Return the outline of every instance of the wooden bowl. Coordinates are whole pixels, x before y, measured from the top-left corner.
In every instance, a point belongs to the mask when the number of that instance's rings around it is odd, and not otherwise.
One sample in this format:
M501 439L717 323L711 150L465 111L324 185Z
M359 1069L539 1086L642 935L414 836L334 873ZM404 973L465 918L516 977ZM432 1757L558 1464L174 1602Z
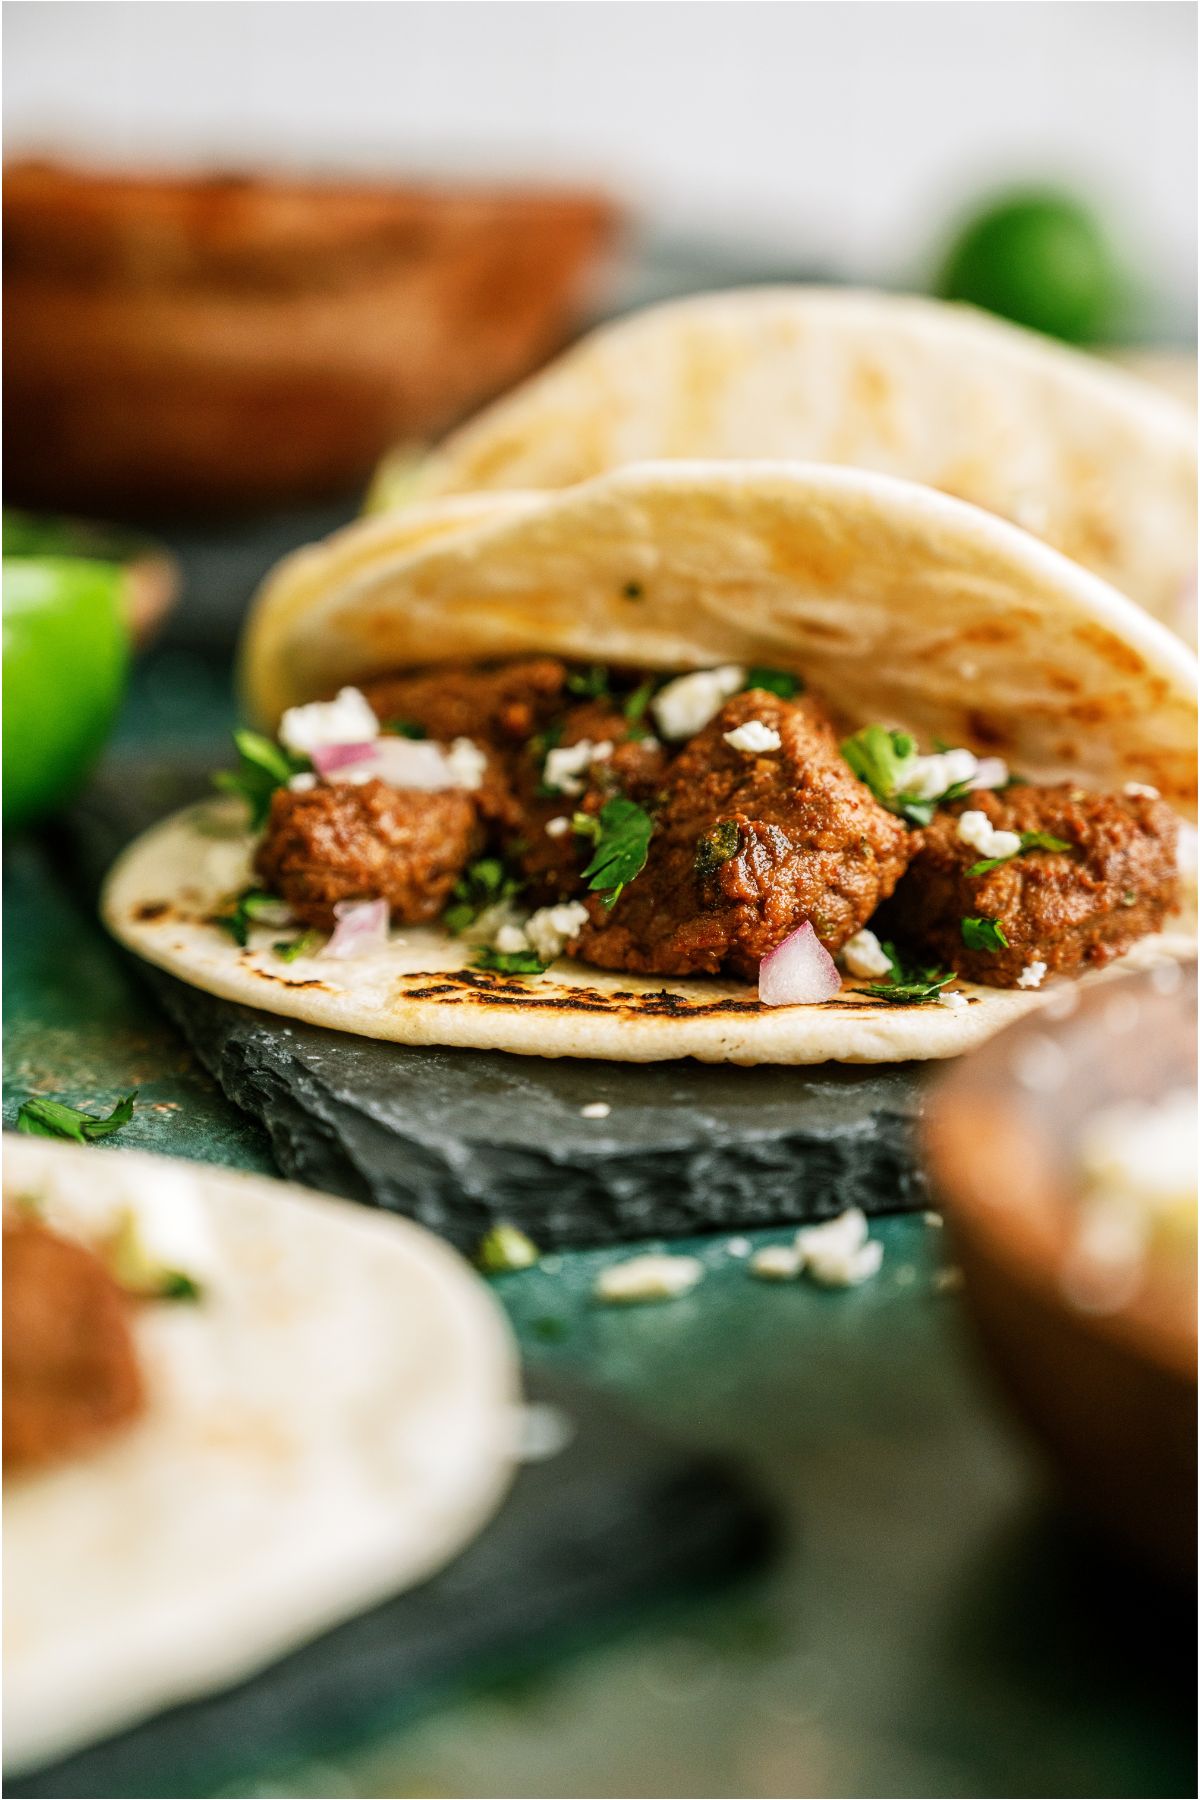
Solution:
M1196 1242L1154 1247L1109 1293L1095 1294L1079 1281L1080 1199L1077 1156L1084 1126L1104 1108L1131 1102L1151 1102L1176 1089L1194 1089L1196 1078L1196 972L1173 966L1115 979L1082 996L1069 986L1047 994L1047 1008L1001 1034L939 1079L922 1128L932 1186L945 1211L952 1252L963 1270L966 1304L988 1359L1009 1398L1043 1445L1075 1504L1097 1524L1165 1573L1191 1573L1196 1563Z
M7 497L17 502L118 516L239 511L319 499L352 489L396 441L436 434L557 350L578 320L586 281L613 233L614 211L600 195L570 191L350 186L283 180L125 176L21 162L4 170L4 440Z

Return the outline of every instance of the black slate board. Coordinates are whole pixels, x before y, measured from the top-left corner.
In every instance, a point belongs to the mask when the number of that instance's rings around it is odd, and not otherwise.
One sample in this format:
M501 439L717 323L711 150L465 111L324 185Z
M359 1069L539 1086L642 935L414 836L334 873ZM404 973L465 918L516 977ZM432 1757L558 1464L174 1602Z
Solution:
M233 1786L274 1764L323 1753L399 1721L445 1685L485 1668L529 1668L581 1635L626 1621L647 1606L749 1570L770 1546L770 1526L764 1509L720 1461L673 1447L594 1393L541 1379L530 1382L531 1398L562 1410L575 1434L557 1457L523 1467L500 1513L462 1556L436 1577L317 1638L237 1687L172 1709L60 1762L3 1784L8 1797L194 1796Z
M230 1099L263 1122L282 1171L302 1183L407 1214L468 1248L496 1218L520 1224L544 1247L810 1220L837 1214L852 1204L874 1214L922 1205L926 1197L911 1138L920 1087L915 1067L742 1068L694 1063L627 1064L395 1046L290 1021L228 1003L138 963L161 1002ZM195 767L155 767L110 765L69 818L67 846L79 877L92 889L121 846L146 825L207 788ZM583 1119L580 1109L599 1100L612 1108L604 1121Z

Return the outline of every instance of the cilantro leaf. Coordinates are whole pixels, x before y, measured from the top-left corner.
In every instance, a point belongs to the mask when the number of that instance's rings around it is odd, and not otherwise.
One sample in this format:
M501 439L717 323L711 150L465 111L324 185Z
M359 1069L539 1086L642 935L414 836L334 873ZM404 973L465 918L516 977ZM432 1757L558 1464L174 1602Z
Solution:
M233 734L240 761L237 771L221 770L213 775L213 784L221 790L239 795L249 806L251 828L256 831L264 826L275 789L287 784L293 776L311 768L309 759L293 756L269 738L248 730L238 729Z
M804 683L796 676L786 671L765 667L756 667L748 669L742 691L758 689L770 692L785 700L790 700L803 691Z
M244 947L248 944L249 923L260 919L278 924L286 921L277 917L272 920L272 914L277 914L285 905L276 896L264 890L250 888L244 891L237 899L231 911L214 917L213 922L232 936L237 945Z
M630 739L636 740L651 736L650 728L645 722L645 715L648 705L659 685L658 678L648 677L626 697L623 706L624 715L627 722L627 734Z
M921 967L906 965L893 943L886 942L880 945L892 968L887 980L865 986L861 991L875 998L902 1005L923 1004L936 1001L941 990L956 977L953 972L946 973L935 967Z
M109 1115L101 1118L52 1100L40 1097L33 1098L23 1103L19 1110L16 1123L17 1132L61 1139L87 1144L110 1135L129 1123L133 1115L138 1090L133 1090L117 1102Z
M856 776L868 786L878 801L888 809L916 825L928 825L936 808L934 801L917 798L904 792L904 782L917 756L917 744L909 733L872 724L842 742L841 753Z
M321 945L323 933L312 929L291 940L276 941L272 947L275 955L285 962L290 963L303 956L313 953Z
M1056 852L1069 851L1072 847L1069 842L1048 833L1037 831L1020 833L1020 848L1006 856L988 858L978 861L966 870L967 877L976 877L1004 864L1029 851L1038 849Z
M507 869L499 858L485 857L477 860L468 866L452 890L451 903L444 913L442 922L453 935L459 935L485 911L514 897L523 887L521 880Z
M654 821L643 808L622 796L606 801L599 814L599 832L594 853L583 873L590 890L602 893L606 907L614 906L624 887L640 873L645 864Z
M411 740L424 740L429 736L426 727L416 722L397 718L386 722L380 726L381 733L388 735L395 735Z
M508 974L542 974L549 965L542 962L534 951L501 952L490 946L481 946L476 954L473 967Z
M595 699L609 696L608 670L602 665L592 665L589 669L574 671L567 676L566 685L569 692L578 697Z
M998 920L979 917L964 917L961 922L961 929L964 945L970 950L983 950L994 953L1010 944Z
M694 865L695 875L702 879L713 874L718 867L736 855L739 843L739 827L734 819L720 822L702 835L697 841Z

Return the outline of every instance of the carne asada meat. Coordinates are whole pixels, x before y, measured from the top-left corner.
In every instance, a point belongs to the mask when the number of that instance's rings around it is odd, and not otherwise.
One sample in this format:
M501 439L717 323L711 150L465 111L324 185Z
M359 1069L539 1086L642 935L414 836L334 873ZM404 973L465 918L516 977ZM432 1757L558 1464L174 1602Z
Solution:
M337 782L300 791L280 787L273 795L265 832L256 852L254 868L263 885L286 901L297 918L318 929L331 930L334 923L333 906L340 901L385 898L396 923L420 923L440 914L460 873L481 844L474 793L459 789L432 792L396 789L374 778L362 784Z
M384 678L364 684L361 690L382 724L417 725L432 739L449 742L457 737L468 736L485 745L524 744L562 703L567 673L565 665L555 658L543 657L509 662L492 669L458 665L435 667L416 674Z
M729 972L752 980L761 959L806 919L827 949L836 950L865 923L898 882L912 850L904 823L880 806L840 756L833 728L812 700L791 703L760 689L735 695L669 765L660 784L664 796L645 867L610 915L599 898L589 902L592 918L578 940L577 955L601 967L662 974ZM746 748L725 741L741 727Z
M617 792L643 804L657 793L667 761L662 745L606 699L579 703L561 718L552 749L571 750L586 742L603 750L603 755L565 778L568 791L545 792L547 774L555 773L544 742L535 742L515 766L513 780L518 811L515 858L528 885L528 898L537 905L575 896L582 890L581 872L591 853L591 843L554 823L578 811L597 812L605 800Z
M883 918L897 937L972 980L994 986L1015 986L1031 965L1043 964L1047 972L1072 972L1109 962L1142 936L1159 929L1180 900L1176 863L1177 823L1168 805L1153 796L1093 793L1066 784L1046 787L1027 785L970 794L941 812L917 836L917 851ZM969 811L982 812L995 830L1047 834L1071 846L1065 850L1030 848L973 877L967 871L985 858L978 845L960 837L961 817ZM963 936L963 919L994 921L1007 941L993 949L968 947Z
M42 1464L84 1447L136 1416L145 1402L130 1326L130 1302L96 1255L30 1218L6 1216L3 1231L3 1461L6 1469Z

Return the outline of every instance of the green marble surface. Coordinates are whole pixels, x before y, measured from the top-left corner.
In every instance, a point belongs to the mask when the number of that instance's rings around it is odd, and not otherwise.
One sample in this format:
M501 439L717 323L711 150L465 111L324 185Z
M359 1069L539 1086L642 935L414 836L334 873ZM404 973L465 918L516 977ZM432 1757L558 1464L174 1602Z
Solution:
M705 1259L706 1277L689 1298L660 1306L605 1310L590 1298L596 1270L624 1252L571 1252L496 1284L528 1357L617 1391L683 1438L732 1451L776 1503L785 1529L779 1558L750 1589L707 1598L603 1638L548 1667L537 1663L506 1680L491 1672L364 1743L330 1745L324 1760L286 1769L249 1769L238 1795L1173 1795L1194 1793L1193 1632L1180 1604L1089 1545L1044 1495L1038 1470L1008 1427L974 1361L956 1297L939 1279L942 1232L918 1216L884 1221L884 1270L872 1285L850 1294L755 1282L725 1236L687 1243ZM224 1100L156 1010L57 869L51 841L19 840L6 846L4 1122L32 1091L105 1109L130 1086L141 1092L135 1120L115 1143L260 1170L272 1168L264 1134ZM119 732L124 745L195 742L231 715L224 673L198 659L171 655L141 671Z

